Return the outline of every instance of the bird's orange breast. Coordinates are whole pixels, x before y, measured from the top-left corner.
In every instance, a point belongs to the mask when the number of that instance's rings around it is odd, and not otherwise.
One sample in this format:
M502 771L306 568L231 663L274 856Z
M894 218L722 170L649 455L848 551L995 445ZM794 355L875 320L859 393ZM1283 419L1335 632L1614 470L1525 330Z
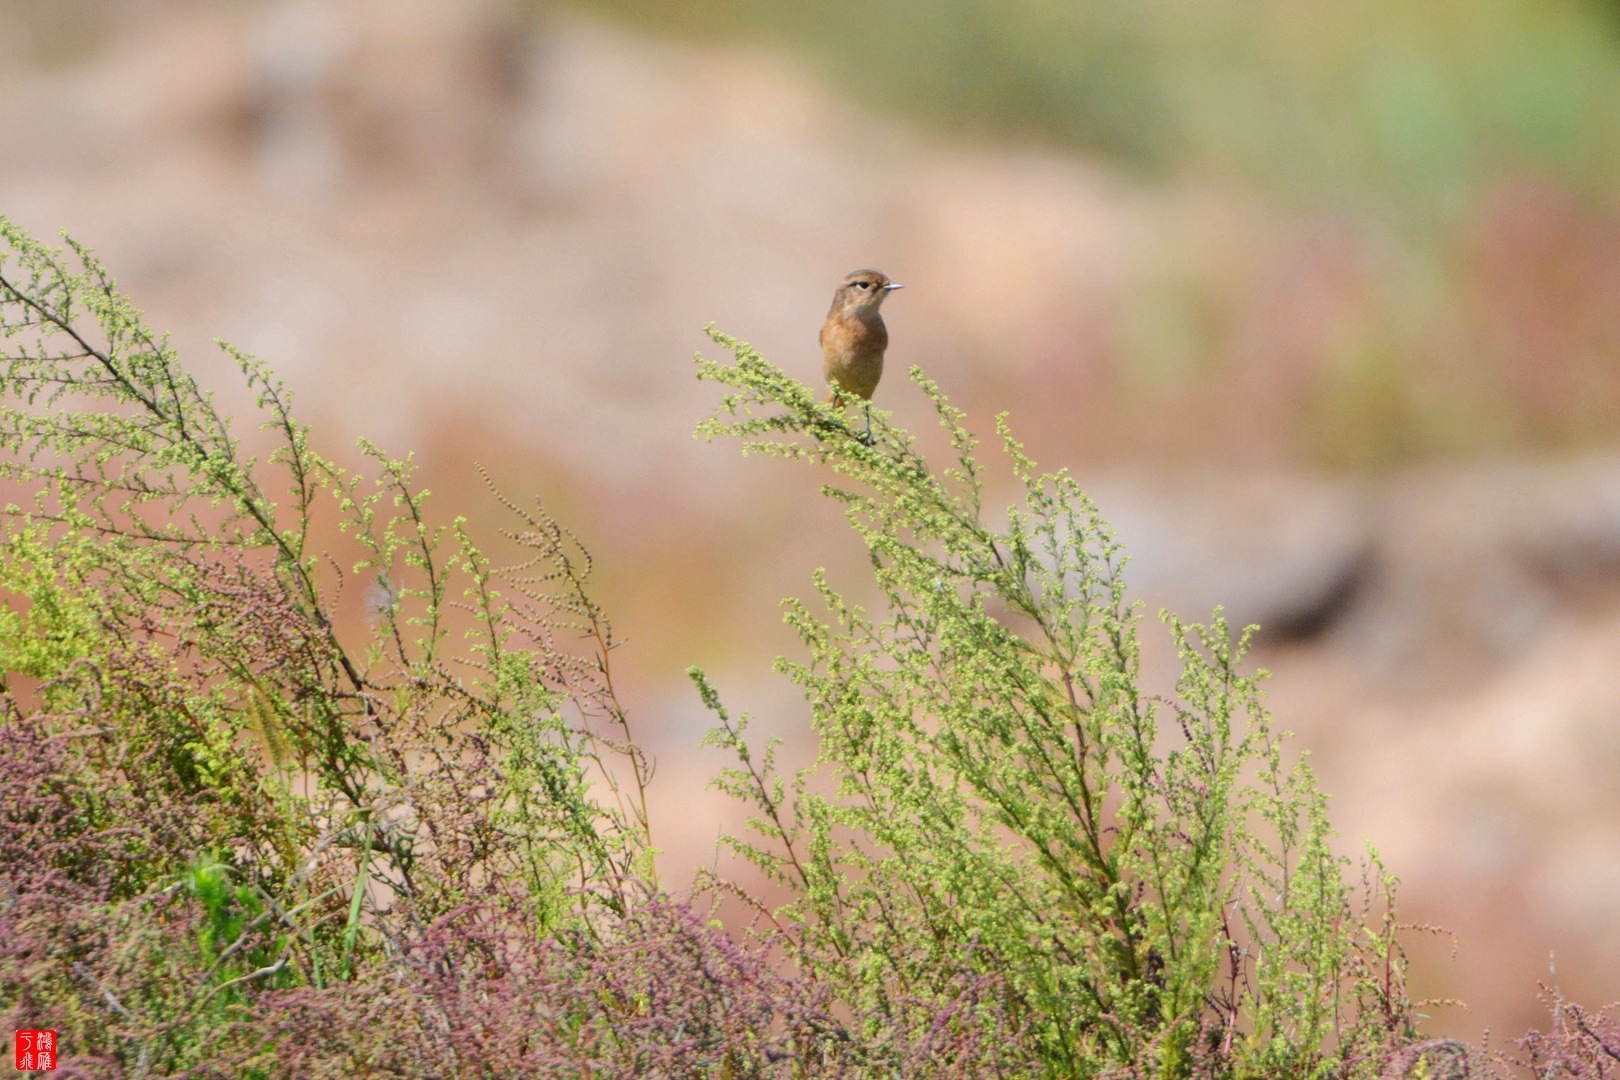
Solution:
M887 329L880 320L872 324L858 318L829 318L823 325L820 336L820 343L826 356L830 358L835 355L853 360L861 356L877 354L880 358L888 343Z
M824 354L824 372L828 382L847 392L869 400L882 376L884 352L888 341L887 331L880 317L871 321L834 314L824 324L819 338Z

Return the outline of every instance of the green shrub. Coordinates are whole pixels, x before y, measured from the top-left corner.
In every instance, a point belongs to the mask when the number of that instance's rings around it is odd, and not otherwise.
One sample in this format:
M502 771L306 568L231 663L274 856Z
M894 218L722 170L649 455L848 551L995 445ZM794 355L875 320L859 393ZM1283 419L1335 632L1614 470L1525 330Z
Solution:
M24 843L6 867L30 902L0 910L18 954L0 1010L62 1029L62 1045L145 1069L181 1069L225 1055L254 995L396 976L400 953L436 922L480 904L508 909L538 933L591 926L595 909L619 911L653 885L642 795L647 765L630 743L611 683L612 630L584 590L589 564L566 531L542 512L512 507L525 563L496 574L460 523L430 527L408 465L363 447L380 476L370 485L312 451L281 384L259 362L224 345L251 390L275 449L263 461L246 455L226 419L83 246L54 252L0 217L0 310L5 347L0 386L0 476L28 501L0 515L0 674L11 744L31 748L31 784L5 812ZM372 618L363 633L340 632L335 613L344 575L313 537L340 528L356 546L355 572L371 580ZM557 636L583 629L593 649L559 646ZM628 790L591 791L596 766ZM468 644L449 648L453 614Z
M1261 702L1257 679L1240 671L1249 635L1233 640L1219 612L1208 626L1165 616L1183 664L1175 699L1158 700L1142 691L1136 611L1125 599L1123 550L1073 476L1038 472L999 417L999 441L1023 494L999 531L987 524L977 443L936 386L912 369L954 448L955 463L936 475L916 451L912 435L888 427L867 447L836 410L730 337L713 336L736 356L731 366L699 359L700 373L730 391L700 433L741 437L747 450L823 465L841 480L827 487L865 543L886 608L875 617L851 603L818 572L818 606L790 600L786 616L810 655L778 666L805 691L821 746L818 763L786 783L750 753L742 732L700 671L692 674L721 723L709 739L741 757L720 786L753 806L755 838L732 838L736 851L793 891L794 901L776 915L780 943L805 966L835 968L849 997L880 1008L894 992L945 991L963 955L1005 977L1008 1004L1054 1075L1086 1075L1133 1065L1150 1075L1307 1076L1377 1071L1384 1048L1412 1025L1390 907L1393 882L1371 854L1365 871L1380 912L1367 911L1331 850L1325 800L1303 760L1289 767Z

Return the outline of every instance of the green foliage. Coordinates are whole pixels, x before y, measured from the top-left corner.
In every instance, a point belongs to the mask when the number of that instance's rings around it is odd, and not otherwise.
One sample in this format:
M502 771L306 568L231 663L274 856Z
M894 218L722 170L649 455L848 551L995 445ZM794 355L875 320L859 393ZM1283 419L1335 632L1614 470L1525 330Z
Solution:
M16 499L0 517L0 683L8 719L69 750L52 777L74 835L106 839L66 847L57 867L87 895L79 914L98 941L118 927L116 970L96 970L61 953L59 1015L85 1017L75 1045L179 1067L212 1053L212 1033L253 993L379 976L395 942L476 903L523 908L540 928L589 923L591 909L619 909L653 882L643 792L648 766L632 743L611 682L612 629L586 591L591 565L568 533L541 510L513 509L520 564L496 570L460 525L431 525L409 464L362 445L379 478L369 483L313 451L282 384L257 360L222 344L255 402L269 453L253 457L162 336L152 333L88 249L51 250L0 217L0 477ZM372 618L361 628L341 626L336 611L344 576L326 547L348 537L355 571L375 581ZM607 777L607 799L593 791L592 773Z
M216 853L210 853L196 860L180 878L185 891L199 901L203 914L196 937L196 949L217 995L251 979L274 978L284 985L291 983L286 964L286 935L254 940L250 930L268 919L265 902L250 884L232 884L233 868ZM240 1000L240 994L231 994L232 999ZM244 949L243 941L252 943Z
M1392 924L1354 906L1343 859L1332 854L1324 799L1303 760L1289 767L1253 677L1241 671L1249 635L1234 640L1219 613L1205 626L1165 616L1183 667L1172 700L1143 692L1137 615L1125 597L1124 550L1071 475L1038 472L1000 417L997 435L1021 494L1000 530L987 525L977 441L934 383L911 371L950 439L954 462L936 474L916 450L913 436L880 422L877 442L868 447L832 408L742 344L715 332L735 364L698 360L700 376L729 390L699 434L742 438L745 450L823 465L839 479L826 487L866 545L885 609L872 616L815 574L818 605L789 600L786 615L810 658L777 664L805 692L820 741L819 762L787 783L774 772L773 747L757 763L742 737L747 718L733 720L700 672L693 675L720 724L709 740L739 756L718 786L753 806L752 838L731 838L734 850L792 891L792 901L773 915L781 943L800 964L842 978L849 998L877 1008L903 995L944 994L962 956L1005 977L1007 998L1053 1075L1090 1075L1133 1066L1145 1075L1303 1076L1377 1072L1379 1048L1410 1020ZM1378 902L1394 887L1372 859Z

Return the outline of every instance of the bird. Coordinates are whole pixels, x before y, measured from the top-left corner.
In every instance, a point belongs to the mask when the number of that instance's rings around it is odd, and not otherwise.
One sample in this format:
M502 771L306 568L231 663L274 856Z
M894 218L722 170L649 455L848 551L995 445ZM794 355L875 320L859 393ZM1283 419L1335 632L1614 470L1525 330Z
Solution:
M888 333L880 312L881 305L891 291L904 287L875 269L861 269L846 275L839 284L820 332L820 342L823 352L825 377L832 390L829 402L841 408L845 394L870 402L882 375L884 354L888 344ZM870 408L868 404L866 442L871 443Z

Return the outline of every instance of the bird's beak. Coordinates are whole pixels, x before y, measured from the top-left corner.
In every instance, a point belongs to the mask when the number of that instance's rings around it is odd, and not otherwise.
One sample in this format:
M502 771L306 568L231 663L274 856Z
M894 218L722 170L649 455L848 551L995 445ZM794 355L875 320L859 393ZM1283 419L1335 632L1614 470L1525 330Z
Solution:
M884 291L888 291L903 288L904 286L898 283L891 282L883 287Z

